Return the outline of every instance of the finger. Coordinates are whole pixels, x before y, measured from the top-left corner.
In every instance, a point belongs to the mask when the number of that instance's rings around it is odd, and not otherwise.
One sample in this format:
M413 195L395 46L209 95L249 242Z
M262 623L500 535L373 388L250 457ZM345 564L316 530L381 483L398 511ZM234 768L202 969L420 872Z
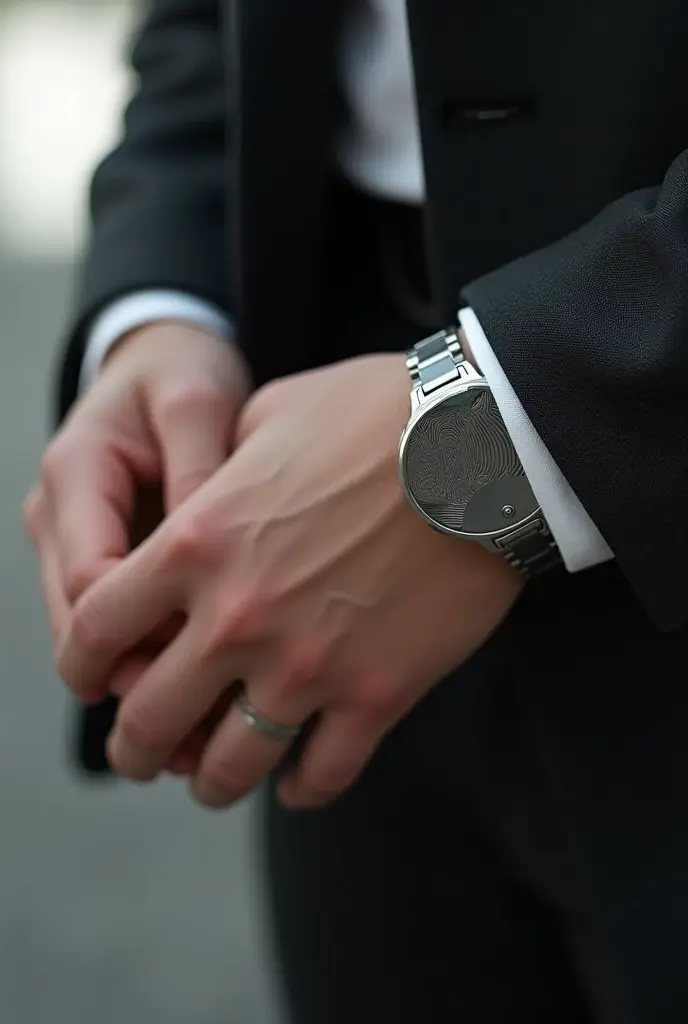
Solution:
M226 702L216 711L211 712L208 716L174 752L165 767L168 772L177 775L189 775L194 773L202 757L204 750L218 723L228 708ZM154 657L143 653L136 653L126 658L121 665L115 670L110 687L110 692L121 699L125 698L135 687L150 667Z
M232 689L220 698L215 707L204 720L177 749L166 766L166 770L174 774L191 776L197 772L206 748L220 723L226 714L233 698Z
M159 569L161 545L158 535L148 540L91 586L75 605L68 628L61 638L57 653L57 665L62 678L82 699L92 699L107 692L108 682L116 665L126 653L130 652L179 612L182 597L181 582L173 572Z
M113 672L109 686L109 693L114 696L123 699L133 690L143 677L150 667L153 658L142 651L136 651L122 660Z
M45 501L44 489L39 485L35 485L27 496L22 506L23 520L24 528L35 547L38 541L39 531L42 525L42 514Z
M47 536L36 542L36 549L38 557L41 583L46 612L53 640L55 644L67 627L71 609L63 588L60 563L55 544Z
M255 788L267 774L279 764L293 741L281 742L264 736L248 724L239 706L235 703L210 740L196 775L191 784L192 793L198 802L210 808L226 807L245 796ZM292 707L289 711L274 703L266 703L270 711L260 711L269 721L292 727L299 727L308 719L313 710L311 706ZM253 684L251 689L258 693L271 691L269 687Z
M184 624L183 620L174 617L164 624L133 651L124 658L115 668L108 687L110 693L122 699L132 690L164 648L176 638Z
M168 514L177 507L201 485L210 478L228 457L236 419L236 404L220 391L209 387L198 388L188 387L175 394L162 395L153 402L151 413L152 422L162 453L165 496L165 507Z
M359 711L342 710L328 713L321 720L309 738L297 767L280 781L277 792L280 800L287 807L293 809L309 809L323 806L339 796L350 788L372 758L385 732L379 724L363 716Z
M49 461L46 476L49 528L54 532L63 588L70 604L74 604L89 586L127 553L129 545L129 526L133 515L135 484L134 472L122 455L103 444L94 441L63 449L66 454L59 456L52 465Z
M122 702L116 723L108 744L108 754L112 765L119 773L139 781L148 781L156 777L165 766L184 739L204 720L236 677L227 655L217 656L204 655L201 632L189 624L180 635L152 664L144 676Z
M201 727L190 736L172 756L166 767L166 771L173 775L190 777L195 774L202 758L203 752L212 732L210 727Z

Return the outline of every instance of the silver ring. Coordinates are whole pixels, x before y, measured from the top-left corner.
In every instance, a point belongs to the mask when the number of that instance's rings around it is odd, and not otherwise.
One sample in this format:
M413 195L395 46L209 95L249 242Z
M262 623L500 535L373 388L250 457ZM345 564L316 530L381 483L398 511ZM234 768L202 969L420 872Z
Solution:
M249 702L245 691L242 687L236 699L238 707L242 714L245 722L251 728L269 740L282 743L294 740L302 731L303 726L289 726L272 721L264 716Z

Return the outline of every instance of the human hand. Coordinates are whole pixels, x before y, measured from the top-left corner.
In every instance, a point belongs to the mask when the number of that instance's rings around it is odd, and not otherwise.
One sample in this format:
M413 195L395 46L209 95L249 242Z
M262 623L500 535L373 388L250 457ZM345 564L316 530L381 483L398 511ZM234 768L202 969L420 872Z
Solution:
M216 471L230 450L239 413L249 391L249 374L237 349L204 330L174 323L159 323L132 332L114 348L97 380L80 400L44 455L39 481L25 503L25 522L38 556L49 621L55 641L65 632L74 604L90 584L130 552L137 498L142 490L163 487L164 505L154 516L171 511ZM106 689L119 695L129 690L152 656L151 650L140 650L114 671ZM155 651L179 628L171 620L158 636ZM155 523L155 518L145 525L144 532Z
M387 733L439 679L479 648L511 608L523 584L520 576L500 558L474 544L438 534L427 527L404 502L397 474L398 442L409 412L408 383L403 356L370 356L286 379L260 390L244 409L234 456L122 564L93 586L79 601L57 658L61 675L81 696L94 697L104 692L115 664L174 614L185 615L185 625L124 699L108 749L115 769L141 781L153 779L182 740L221 701L228 701L234 681L244 680L249 701L272 721L293 727L319 716L298 767L281 782L280 795L288 806L317 806L349 787ZM199 802L221 807L244 795L281 759L286 747L249 728L239 707L231 705L209 737L191 784Z

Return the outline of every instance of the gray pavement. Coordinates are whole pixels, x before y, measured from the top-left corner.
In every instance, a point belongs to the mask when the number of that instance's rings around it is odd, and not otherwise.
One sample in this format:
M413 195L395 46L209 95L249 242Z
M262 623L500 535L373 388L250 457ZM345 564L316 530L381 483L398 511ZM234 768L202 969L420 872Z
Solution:
M69 711L67 699L51 668L51 652L32 555L21 531L20 504L32 481L46 434L48 381L69 291L69 268L0 262L0 580L2 673L0 687L0 1021L4 1024L274 1024L279 1019L262 925L250 806L217 816L200 811L189 802L183 786L169 781L151 789L119 784L87 784L72 773L67 762Z

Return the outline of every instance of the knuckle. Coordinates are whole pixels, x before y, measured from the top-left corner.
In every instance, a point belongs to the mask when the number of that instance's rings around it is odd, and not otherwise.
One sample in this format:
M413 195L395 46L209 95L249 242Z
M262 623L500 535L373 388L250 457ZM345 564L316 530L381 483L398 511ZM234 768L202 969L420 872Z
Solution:
M225 650L229 647L245 645L264 638L267 634L272 602L267 592L261 588L255 587L236 598L226 607L220 607L215 621L210 630L209 650L216 652Z
M356 689L356 702L362 709L368 718L375 720L383 720L393 715L399 702L398 688L395 684L395 680L385 675L376 674L365 677Z
M289 645L283 653L281 661L280 681L276 685L275 690L276 694L280 699L289 698L294 699L302 697L310 693L317 681L322 678L325 672L326 660L325 654L319 646L303 644L301 645Z
M169 553L172 560L176 563L184 564L189 563L205 562L215 558L218 547L217 530L208 516L197 513L192 516L182 516L170 534Z
M324 673L327 659L324 649L316 643L304 643L300 645L294 645L286 653L286 667L288 675L296 685L311 683Z

